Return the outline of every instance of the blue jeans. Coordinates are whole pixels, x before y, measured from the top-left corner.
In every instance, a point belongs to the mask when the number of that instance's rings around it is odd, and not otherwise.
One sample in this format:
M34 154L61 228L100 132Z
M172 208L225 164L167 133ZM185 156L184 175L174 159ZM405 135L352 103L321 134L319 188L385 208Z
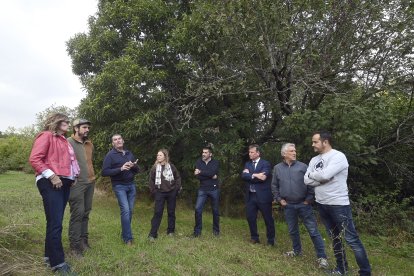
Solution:
M133 238L131 227L131 224L133 211L135 200L136 192L136 188L134 183L129 183L127 184L118 184L113 186L113 189L116 195L120 209L121 218L122 234L122 238L125 243L134 239Z
M53 188L52 183L47 178L42 178L37 181L37 186L42 198L46 219L45 257L49 258L51 268L64 264L65 260L61 237L62 235L62 223L65 209L70 193L70 186L73 182L73 180L61 178L63 185L60 189Z
M213 234L220 234L219 219L219 198L220 194L219 189L216 189L211 191L206 191L198 190L198 194L195 209L195 221L194 234L198 235L201 234L202 228L202 214L207 198L210 197L211 199L211 203L213 218Z
M352 216L350 205L328 205L318 204L319 213L324 223L328 233L331 237L333 241L333 249L337 264L337 269L344 274L348 269L348 264L346 258L345 251L342 242L342 237L344 237L346 241L353 251L359 268L359 275L371 275L371 267L366 252L355 228Z
M289 232L293 245L293 249L296 254L301 254L302 250L300 236L298 221L299 216L301 218L311 238L318 258L326 258L324 243L317 226L316 219L314 215L312 207L303 203L296 204L289 204L284 207L285 218L288 225Z

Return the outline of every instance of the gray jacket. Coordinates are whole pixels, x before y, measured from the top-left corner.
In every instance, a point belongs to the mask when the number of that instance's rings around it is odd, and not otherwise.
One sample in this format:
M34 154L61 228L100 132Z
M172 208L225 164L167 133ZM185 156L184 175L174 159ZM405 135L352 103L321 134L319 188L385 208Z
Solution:
M307 165L299 161L294 161L290 166L285 162L281 162L274 166L273 173L272 183L271 184L273 196L276 201L279 202L283 199L288 203L294 204L304 202L305 200L309 202L313 202L314 198L314 188L310 186L305 185L304 180L304 176L307 169Z

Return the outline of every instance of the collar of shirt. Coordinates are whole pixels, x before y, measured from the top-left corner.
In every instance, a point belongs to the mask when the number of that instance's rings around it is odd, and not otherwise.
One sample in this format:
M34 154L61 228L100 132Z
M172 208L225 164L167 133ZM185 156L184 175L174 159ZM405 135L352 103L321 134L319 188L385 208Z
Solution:
M129 154L129 151L125 149L122 151L120 151L115 148L113 148L112 151L113 154L120 154L124 156Z
M202 159L203 162L207 165L212 159L211 157L209 160L205 161Z
M290 165L289 163L288 163L284 160L283 159L283 163L288 166L291 166L295 165L295 164L297 160L293 160Z
M73 134L71 136L73 139L74 140L79 143L85 144L90 142L90 140L88 139L82 140L84 139L78 139L78 137Z

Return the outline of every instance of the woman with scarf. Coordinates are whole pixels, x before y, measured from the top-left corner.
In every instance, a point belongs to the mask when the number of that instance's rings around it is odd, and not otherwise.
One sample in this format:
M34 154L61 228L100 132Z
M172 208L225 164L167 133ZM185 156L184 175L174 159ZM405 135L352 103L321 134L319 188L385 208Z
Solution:
M154 195L155 199L154 215L151 221L151 230L149 234L149 240L154 241L158 235L158 231L162 218L164 207L164 203L167 202L168 224L167 235L173 236L175 231L175 218L176 198L178 193L181 189L181 177L175 166L169 162L169 152L165 149L160 149L157 154L155 163L150 172L149 182L150 192Z
M62 234L62 223L65 209L70 193L70 188L73 184L80 171L73 148L64 135L69 129L69 119L65 114L59 113L53 113L46 118L45 125L42 131L36 137L32 149L29 160L36 173L36 182L39 192L42 197L46 221L45 253L44 258L45 262L54 272L65 274L70 274L71 270L65 259L61 238Z

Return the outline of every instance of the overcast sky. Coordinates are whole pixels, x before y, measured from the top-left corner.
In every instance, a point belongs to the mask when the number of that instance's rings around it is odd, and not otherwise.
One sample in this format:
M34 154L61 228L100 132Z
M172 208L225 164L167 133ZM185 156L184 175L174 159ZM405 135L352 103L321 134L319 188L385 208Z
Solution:
M64 105L70 107L76 107L85 94L78 79L71 71L71 61L66 51L66 42L77 33L87 31L87 23L88 17L95 14L97 10L97 0L0 0L1 7L0 12L0 131L4 131L10 126L21 128L35 123L35 115L53 104L57 106Z

